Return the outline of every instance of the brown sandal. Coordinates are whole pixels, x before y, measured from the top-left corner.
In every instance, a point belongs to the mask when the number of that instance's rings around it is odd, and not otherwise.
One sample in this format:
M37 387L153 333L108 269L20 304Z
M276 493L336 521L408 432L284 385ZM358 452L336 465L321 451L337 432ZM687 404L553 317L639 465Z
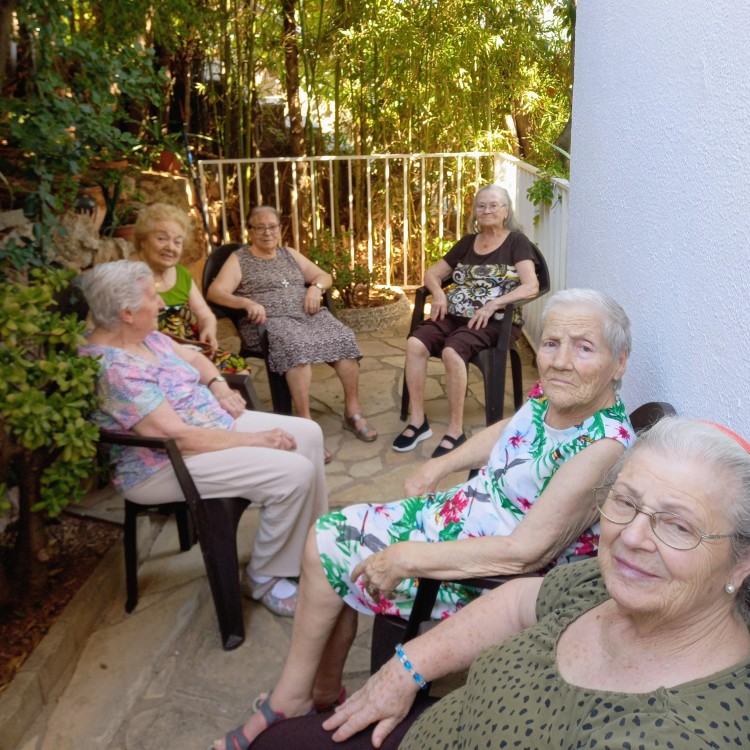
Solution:
M368 425L366 421L360 428L355 427L357 422L364 419L363 415L361 413L357 413L350 417L344 416L343 425L344 429L351 432L360 440L367 442L372 442L377 439L378 434L376 430Z

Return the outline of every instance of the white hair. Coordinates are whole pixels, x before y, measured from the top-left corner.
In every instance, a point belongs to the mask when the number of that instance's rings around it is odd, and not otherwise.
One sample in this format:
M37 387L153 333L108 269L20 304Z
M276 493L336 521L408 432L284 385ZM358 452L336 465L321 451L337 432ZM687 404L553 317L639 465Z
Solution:
M144 302L144 292L142 282L146 280L153 280L153 274L146 263L124 260L99 264L83 274L79 283L90 309L92 319L96 325L108 330L118 329L122 323L119 312L124 309L138 311Z
M559 291L550 297L545 306L541 318L541 326L543 331L549 312L556 307L566 304L585 304L598 310L601 316L602 331L605 343L616 363L624 353L626 358L630 355L632 343L630 320L622 307L613 299L606 294L597 290L581 288L574 288ZM613 382L614 389L619 390L622 382L620 378Z
M750 452L735 439L713 424L683 417L671 416L661 419L649 429L639 434L637 441L620 459L611 474L611 480L635 453L647 449L676 458L702 464L707 467L713 484L719 484L728 501L728 517L734 534L730 540L734 557L738 560L750 553ZM737 611L750 626L750 579L746 579L742 584L736 600Z

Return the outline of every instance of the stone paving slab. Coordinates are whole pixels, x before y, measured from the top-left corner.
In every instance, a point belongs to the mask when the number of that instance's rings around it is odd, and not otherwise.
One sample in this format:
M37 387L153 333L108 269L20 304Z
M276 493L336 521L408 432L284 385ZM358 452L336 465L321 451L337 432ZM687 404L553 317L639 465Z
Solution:
M210 741L243 721L254 697L274 684L287 651L292 620L276 617L255 602L245 601L246 640L236 651L223 652L199 547L180 553L174 519L141 522L138 551L146 557L139 571L140 604L132 614L124 613L124 577L121 548L111 550L90 582L104 598L82 591L0 699L0 750L158 750L208 748ZM443 396L443 368L439 361L429 363L427 412L435 436L409 453L395 453L389 445L405 424L398 419L406 324L396 329L357 335L364 357L360 377L362 410L380 435L376 443L363 443L341 428L342 397L339 383L328 366L315 365L313 383L314 416L322 427L334 459L326 468L332 508L358 502L380 502L402 498L404 481L430 454L447 426L447 408ZM361 617L357 639L347 662L345 681L351 693L367 680L372 618ZM468 434L484 426L482 378L471 368L464 424ZM87 498L79 511L114 521L122 519L122 501L113 493L102 491ZM257 525L257 512L244 513L237 536L241 561L247 561ZM270 397L262 362L250 359L256 391L269 409ZM446 488L465 479L461 473L444 478ZM532 386L536 373L528 367L524 386Z

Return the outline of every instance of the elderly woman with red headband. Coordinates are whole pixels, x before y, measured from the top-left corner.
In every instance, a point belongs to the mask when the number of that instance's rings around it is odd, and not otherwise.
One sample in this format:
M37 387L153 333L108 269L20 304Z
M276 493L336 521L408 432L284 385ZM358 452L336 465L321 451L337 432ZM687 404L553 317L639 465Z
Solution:
M456 750L481 747L648 748L747 747L750 743L750 713L746 709L750 672L750 444L724 427L678 418L665 418L640 438L608 480L592 490L602 519L599 558L558 567L544 578L519 578L482 597L426 634L408 643L358 692L322 724L319 716L278 723L259 737L252 748L288 747L287 738L295 736L294 748L398 748L405 750L449 747ZM471 666L466 685L425 711L425 700L410 708L423 683Z

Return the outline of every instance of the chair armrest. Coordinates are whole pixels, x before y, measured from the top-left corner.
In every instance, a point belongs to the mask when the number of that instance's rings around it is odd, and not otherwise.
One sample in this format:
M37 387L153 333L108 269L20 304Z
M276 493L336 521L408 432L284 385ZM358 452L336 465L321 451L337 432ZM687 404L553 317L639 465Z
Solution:
M167 453L178 481L183 492L186 501L192 513L197 512L197 508L200 498L196 487L173 438L165 438L151 437L111 432L101 430L99 437L100 443L133 447L143 447L155 450L165 450Z
M259 411L263 411L263 408L252 383L250 376L246 374L236 373L227 373L225 377L229 386L240 393L244 399L248 410Z
M419 578L416 596L413 607L404 632L404 643L418 635L421 623L430 620L431 613L437 598L438 591L442 583L453 583L480 588L493 589L518 576L489 576L464 579L441 580L424 577Z

